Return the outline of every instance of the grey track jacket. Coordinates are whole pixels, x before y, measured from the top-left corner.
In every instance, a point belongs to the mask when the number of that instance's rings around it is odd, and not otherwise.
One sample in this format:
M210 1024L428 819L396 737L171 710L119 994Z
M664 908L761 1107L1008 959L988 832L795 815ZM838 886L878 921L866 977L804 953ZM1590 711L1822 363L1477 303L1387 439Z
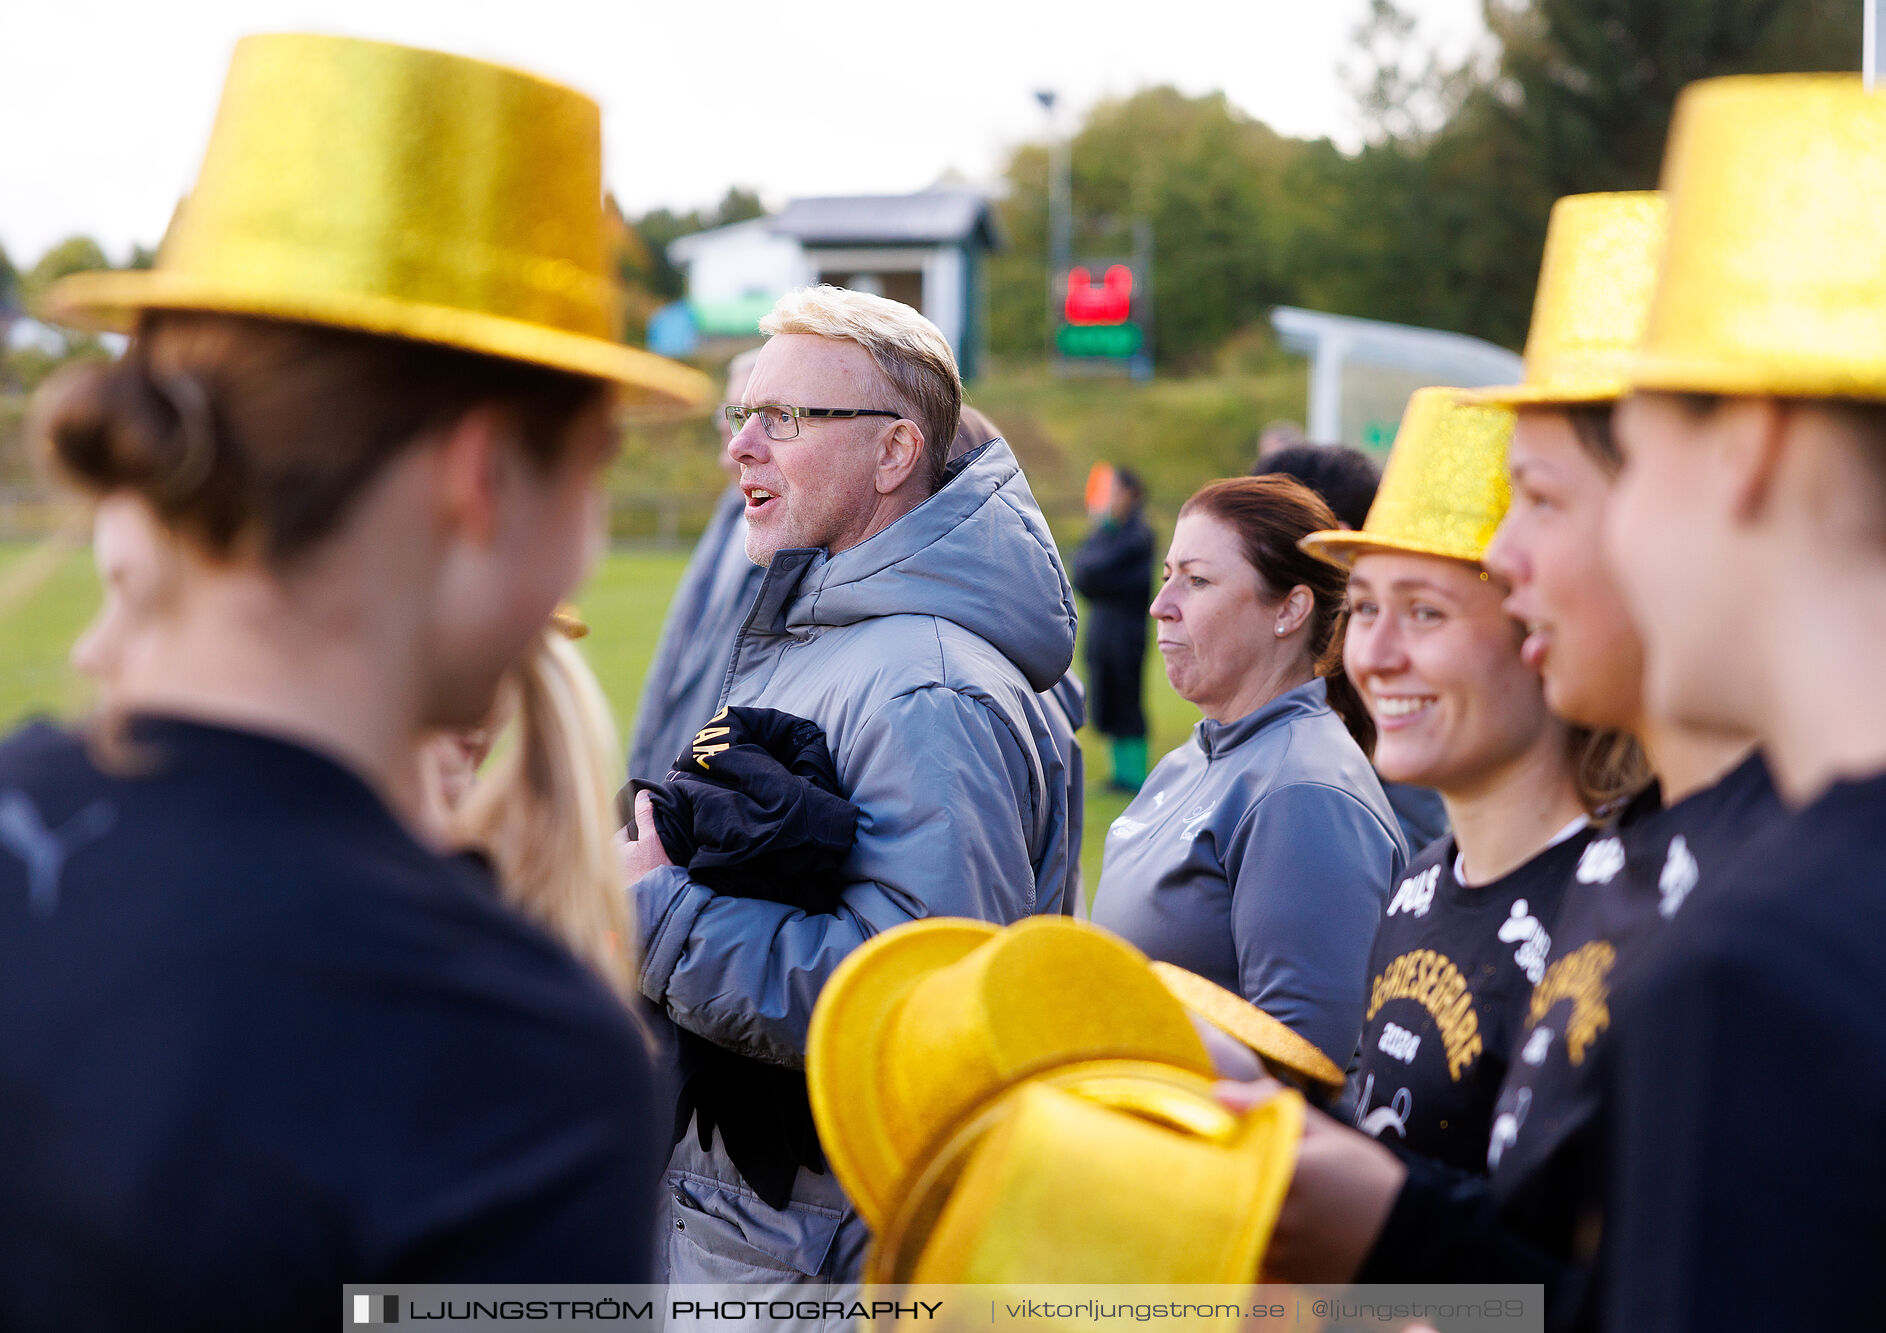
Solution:
M1326 702L1326 685L1319 679L1283 694L1247 717L1226 723L1200 721L1190 741L1166 756L1109 832L1091 917L1156 958L1188 968L1241 995L1313 1043L1341 1066L1347 1066L1362 1028L1369 951L1390 889L1408 857L1396 820L1370 764Z
M984 446L940 491L876 536L834 557L813 549L777 553L734 646L721 702L775 708L818 722L826 733L844 793L863 812L837 912L813 916L775 902L716 896L672 866L652 871L633 886L642 944L642 990L680 1025L735 1050L794 1067L802 1063L810 1015L823 982L842 959L871 935L915 918L959 915L999 922L1063 910L1076 836L1069 823L1066 760L1040 692L1054 688L1072 661L1076 620L1071 590L1045 522L1008 445L1000 439ZM728 1279L730 1253L752 1258L753 1277L844 1276L849 1256L825 1263L847 1206L830 1179L802 1170L788 1215L774 1213L742 1189L718 1145L703 1153L689 1135L678 1148L670 1174L675 1230L713 1238L670 1253L670 1281Z

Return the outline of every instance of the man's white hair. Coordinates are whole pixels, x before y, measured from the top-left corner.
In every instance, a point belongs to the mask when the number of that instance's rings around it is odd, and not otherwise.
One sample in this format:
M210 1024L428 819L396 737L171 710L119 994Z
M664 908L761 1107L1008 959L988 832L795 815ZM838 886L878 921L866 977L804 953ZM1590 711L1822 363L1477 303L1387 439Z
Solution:
M891 405L905 412L923 433L926 493L933 493L941 485L962 405L962 386L953 351L937 326L911 307L886 298L826 285L796 289L783 296L759 325L763 334L807 334L852 341L863 346L900 401Z

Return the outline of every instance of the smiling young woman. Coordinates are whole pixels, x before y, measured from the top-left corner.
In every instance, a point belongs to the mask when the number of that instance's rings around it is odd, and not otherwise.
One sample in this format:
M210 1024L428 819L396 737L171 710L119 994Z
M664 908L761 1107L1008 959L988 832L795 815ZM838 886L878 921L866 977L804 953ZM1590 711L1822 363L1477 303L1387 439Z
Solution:
M1478 392L1476 399L1518 408L1510 448L1511 502L1481 561L1491 576L1510 586L1503 609L1525 627L1521 659L1542 671L1545 700L1569 723L1625 729L1644 746L1664 786L1648 788L1615 812L1578 858L1549 931L1550 946L1516 1030L1486 1143L1487 1180L1465 1182L1458 1171L1415 1154L1394 1155L1381 1145L1313 1116L1307 1121L1298 1172L1271 1249L1274 1275L1291 1280L1544 1282L1550 1327L1577 1326L1591 1319L1596 1248L1611 1196L1604 1131L1613 1105L1603 1076L1623 1018L1611 1007L1614 983L1652 958L1665 925L1727 874L1778 810L1773 789L1746 737L1660 722L1645 709L1642 642L1603 554L1605 519L1617 485L1618 455L1610 430L1613 405L1626 388L1623 367L1643 333L1663 237L1663 206L1655 195L1600 195L1563 199L1553 213L1522 385Z
M1416 856L1391 897L1369 957L1370 994L1361 1049L1351 1082L1354 1123L1367 1134L1461 1168L1483 1172L1495 1104L1527 999L1545 967L1550 927L1590 832L1588 817L1617 794L1612 783L1580 784L1581 760L1592 738L1549 712L1538 676L1520 659L1521 628L1501 608L1507 589L1479 561L1507 506L1506 451L1513 423L1510 410L1466 403L1455 390L1427 389L1414 396L1398 435L1376 503L1361 530L1314 533L1304 546L1349 571L1345 666L1377 724L1376 767L1388 779L1430 786L1442 794L1453 831Z

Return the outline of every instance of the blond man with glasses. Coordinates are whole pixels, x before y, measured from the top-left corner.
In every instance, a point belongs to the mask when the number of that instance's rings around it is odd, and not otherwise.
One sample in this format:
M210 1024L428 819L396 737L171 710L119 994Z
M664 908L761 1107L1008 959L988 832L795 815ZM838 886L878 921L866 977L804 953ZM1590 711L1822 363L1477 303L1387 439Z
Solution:
M789 1068L802 1065L812 1007L825 978L864 939L914 918L961 915L1000 923L1061 909L1073 846L1065 766L1038 693L1057 684L1072 659L1076 619L1070 587L1039 509L1007 443L993 440L949 473L948 452L961 412L961 387L950 348L933 324L908 307L877 297L824 287L789 293L761 326L769 336L739 403L728 410L745 509L747 555L767 572L727 665L721 703L770 707L813 720L825 731L846 796L863 811L836 912L809 915L776 902L716 895L666 861L644 796L623 862L641 921L644 993L683 1027L729 1049ZM669 1166L668 1281L849 1280L861 1262L866 1230L821 1160L802 1162L783 1208L767 1204L740 1178L719 1137L683 1131Z

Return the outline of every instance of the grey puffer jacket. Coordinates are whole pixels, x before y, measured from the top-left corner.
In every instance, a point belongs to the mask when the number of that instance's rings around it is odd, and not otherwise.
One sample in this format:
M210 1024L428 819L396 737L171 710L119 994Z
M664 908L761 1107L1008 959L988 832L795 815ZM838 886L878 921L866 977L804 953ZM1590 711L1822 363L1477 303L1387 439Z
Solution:
M1073 658L1076 618L1071 590L1045 522L1008 445L999 439L985 446L937 493L876 536L834 557L817 550L782 550L773 559L735 646L720 702L770 707L813 720L825 731L844 794L861 809L857 843L841 873L846 883L835 914L811 915L772 901L716 896L671 866L648 873L634 885L643 956L642 990L680 1025L736 1051L792 1066L803 1064L806 1033L819 989L841 960L868 937L916 918L963 915L998 922L1062 911L1074 843L1064 756L1039 693L1057 685ZM760 1280L791 1280L789 1273L840 1279L860 1247L839 1233L857 1222L831 1179L801 1170L788 1214L774 1213L742 1186L718 1146L704 1153L688 1137L679 1145L673 1168L669 1281L726 1280L735 1249ZM690 1229L717 1238L704 1254L676 1239Z

